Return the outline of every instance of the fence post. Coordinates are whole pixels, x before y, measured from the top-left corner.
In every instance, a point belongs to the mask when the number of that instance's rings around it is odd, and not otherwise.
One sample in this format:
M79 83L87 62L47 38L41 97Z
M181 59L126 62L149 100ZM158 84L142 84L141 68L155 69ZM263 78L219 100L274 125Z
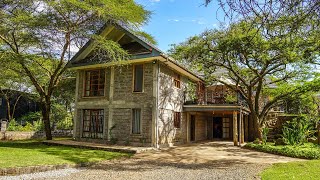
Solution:
M1 132L5 132L7 128L7 121L5 120L1 120L0 124L1 122Z

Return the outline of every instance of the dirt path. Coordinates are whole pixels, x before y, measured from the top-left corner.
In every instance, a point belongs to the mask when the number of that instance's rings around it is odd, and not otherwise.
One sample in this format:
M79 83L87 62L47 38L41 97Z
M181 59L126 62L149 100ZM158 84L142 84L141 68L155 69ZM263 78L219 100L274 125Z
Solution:
M233 147L231 142L209 142L207 143L201 143L166 149L159 151L151 151L135 155L135 156L129 159L109 161L103 162L98 165L94 166L82 171L74 172L64 176L46 176L45 180L49 178L54 179L147 179L145 180L154 179L164 180L177 179L259 179L258 174L264 169L274 163L280 163L293 161L297 161L298 159L291 158L243 149L238 147Z

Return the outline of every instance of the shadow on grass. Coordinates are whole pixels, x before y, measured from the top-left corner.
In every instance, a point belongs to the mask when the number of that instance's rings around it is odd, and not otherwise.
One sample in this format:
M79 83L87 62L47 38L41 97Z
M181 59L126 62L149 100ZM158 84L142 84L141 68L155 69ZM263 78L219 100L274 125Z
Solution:
M33 150L33 156L40 156L44 153L51 156L55 158L59 161L59 159L67 160L71 163L83 165L94 162L113 159L123 157L129 157L132 155L127 153L111 152L99 150L84 149L62 146L50 146L42 144L42 142L37 140L30 140L26 141L14 141L0 142L0 147L4 147L12 149L29 150ZM32 160L32 155L29 159ZM20 153L24 153L23 151Z

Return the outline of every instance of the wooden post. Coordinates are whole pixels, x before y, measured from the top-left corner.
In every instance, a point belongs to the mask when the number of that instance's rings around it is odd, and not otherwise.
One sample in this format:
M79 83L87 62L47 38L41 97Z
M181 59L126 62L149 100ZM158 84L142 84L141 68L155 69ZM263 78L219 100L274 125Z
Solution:
M233 111L233 138L234 146L237 146L238 144L238 135L237 120L237 112L235 111Z
M248 124L249 126L248 119L248 115L245 115L245 125L244 123L245 127L245 131L244 135L245 137L244 138L247 143L248 141Z
M244 143L244 116L242 112L240 114L241 128L241 135L240 144Z

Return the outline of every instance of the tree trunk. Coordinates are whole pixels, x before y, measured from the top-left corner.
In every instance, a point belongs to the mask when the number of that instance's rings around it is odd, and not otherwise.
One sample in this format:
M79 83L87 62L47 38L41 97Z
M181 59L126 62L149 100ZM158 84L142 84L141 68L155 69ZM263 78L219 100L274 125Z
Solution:
M42 112L43 120L45 128L46 138L48 140L52 140L51 128L50 121L50 116L51 104L50 100L49 102L46 101L42 103Z
M260 126L259 118L255 115L253 114L252 116L254 128L254 139L258 139L257 138L261 140L262 140L262 130Z
M11 115L11 111L10 100L5 94L5 98L7 107L7 112L8 122L10 122L12 118Z

